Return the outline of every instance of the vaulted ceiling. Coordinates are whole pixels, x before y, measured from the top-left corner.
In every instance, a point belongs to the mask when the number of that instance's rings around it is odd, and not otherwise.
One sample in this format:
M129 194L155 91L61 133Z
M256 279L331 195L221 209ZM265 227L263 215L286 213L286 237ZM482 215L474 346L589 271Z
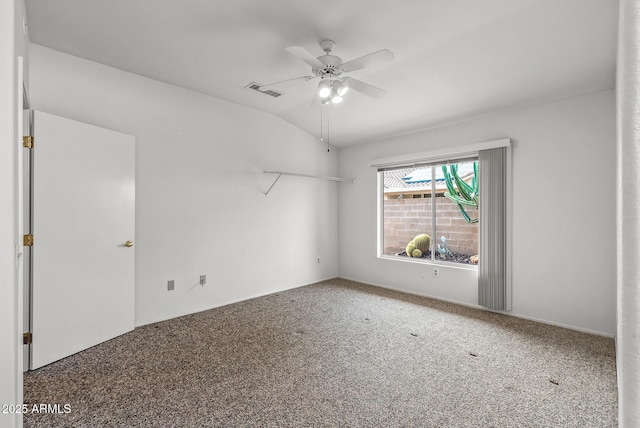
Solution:
M350 76L388 91L382 99L374 99L350 90L341 104L330 107L331 143L339 147L407 133L470 118L586 94L615 87L618 0L326 0L320 1L284 0L26 0L30 40L35 43L106 65L271 113L314 135L320 136L320 102L311 103L318 80L295 80L268 88L284 93L277 99L246 88L250 82L265 84L311 74L311 67L284 50L288 46L301 46L316 56L324 54L318 43L326 38L337 42L333 53L346 61L386 48L395 54L395 61L351 72Z

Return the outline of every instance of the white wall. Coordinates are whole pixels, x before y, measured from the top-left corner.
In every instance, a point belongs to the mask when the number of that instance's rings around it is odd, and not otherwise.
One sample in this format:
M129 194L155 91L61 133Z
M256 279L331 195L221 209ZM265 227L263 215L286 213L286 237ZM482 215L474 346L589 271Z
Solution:
M617 322L616 349L618 377L619 426L623 428L640 427L640 334L640 225L638 218L640 211L640 19L640 4L633 0L620 0L617 76L616 82L617 90L617 238L618 269L617 299Z
M341 149L339 155L339 175L347 177L356 177L356 184L339 188L339 273L342 277L470 305L477 305L477 271L440 267L440 279L433 278L431 265L376 258L376 170L368 166L371 159L411 153L508 137L513 138L513 315L611 336L615 334L616 274L615 181L615 91L610 90L564 101L492 116L392 139Z
M31 45L31 96L34 109L130 134L136 137L136 326L334 277L337 273L337 183L297 177L282 177L266 198L264 193L276 177L263 174L262 170L279 170L320 175L336 175L337 150L327 153L326 146L306 133L271 115L125 72L35 45ZM207 274L207 286L197 286L200 274ZM167 292L167 282L175 279L175 291Z
M23 399L22 388L22 354L21 333L23 328L20 307L22 290L16 265L15 250L19 242L17 207L17 160L20 137L19 126L19 98L23 95L18 89L18 56L26 57L28 41L22 30L22 23L25 12L23 0L0 2L0 167L0 244L0 320L0 404L21 404ZM22 418L18 413L0 413L0 427L22 427Z
M14 55L14 2L0 2L0 70L0 184L3 190L0 194L0 234L1 238L0 255L0 277L4 280L0 281L0 337L2 341L0 348L0 403L15 403L19 398L17 388L17 358L15 354L17 329L17 317L14 263L14 247L16 243L14 237L14 196L12 190L14 186L14 142L16 137L15 118L15 67L16 63ZM0 414L0 423L15 426L16 416Z

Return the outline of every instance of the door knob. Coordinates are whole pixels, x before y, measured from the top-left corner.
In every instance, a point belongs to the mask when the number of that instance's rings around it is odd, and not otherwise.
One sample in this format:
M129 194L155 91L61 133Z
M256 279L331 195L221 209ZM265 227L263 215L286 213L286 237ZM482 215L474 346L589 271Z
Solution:
M123 245L126 247L132 247L134 244L134 242L130 240L127 240Z

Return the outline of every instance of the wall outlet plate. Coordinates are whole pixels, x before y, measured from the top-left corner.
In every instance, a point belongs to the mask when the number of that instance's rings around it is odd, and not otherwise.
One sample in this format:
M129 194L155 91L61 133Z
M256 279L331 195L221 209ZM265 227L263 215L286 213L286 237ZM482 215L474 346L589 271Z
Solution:
M204 286L206 283L206 275L201 275L200 278L200 285Z
M439 278L440 274L439 276L439 270L438 268L434 268L433 273L433 277L438 278Z
M173 280L169 280L167 284L167 290L170 291L171 291L175 289L175 281Z

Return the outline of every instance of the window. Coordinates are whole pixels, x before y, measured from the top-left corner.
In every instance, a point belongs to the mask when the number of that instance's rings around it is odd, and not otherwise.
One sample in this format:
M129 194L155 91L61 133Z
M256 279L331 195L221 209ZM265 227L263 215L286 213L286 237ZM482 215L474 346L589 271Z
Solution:
M478 260L479 237L477 201L477 157L467 157L461 160L421 165L403 168L389 168L380 171L382 185L382 251L384 255L466 264L476 264Z
M369 164L378 170L379 203L378 222L378 255L410 259L407 253L411 253L411 259L420 258L437 262L469 263L478 264L478 304L496 310L511 311L511 161L511 139L504 138L474 144L414 154L375 159ZM468 260L459 257L455 254L469 256ZM430 235L428 245L423 235Z

